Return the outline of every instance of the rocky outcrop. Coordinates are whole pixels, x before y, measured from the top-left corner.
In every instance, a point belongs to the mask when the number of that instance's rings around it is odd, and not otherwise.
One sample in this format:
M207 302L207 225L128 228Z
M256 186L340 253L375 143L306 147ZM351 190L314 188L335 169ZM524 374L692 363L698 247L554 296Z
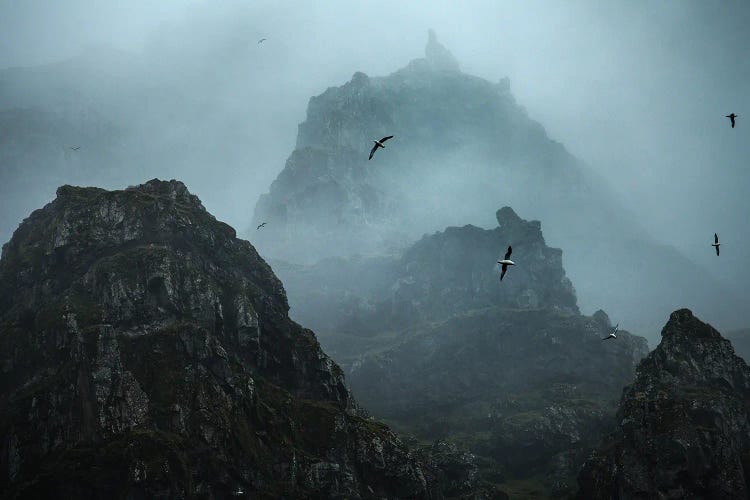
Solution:
M352 349L356 340L340 338L341 334L362 338L390 329L401 329L426 322L443 320L469 311L499 306L516 309L549 309L578 314L575 291L562 266L562 250L546 246L539 221L524 221L508 206L496 211L497 227L489 231L475 226L450 227L441 232L425 236L405 251L402 257L366 257L326 259L314 265L295 265L280 261L273 261L289 292L293 317L315 329L326 347L339 354ZM506 280L500 282L497 260L501 259L509 245L513 246L513 258L519 264L509 269Z
M6 498L102 498L115 492L127 498L226 498L230 496L260 498L442 498L438 484L439 471L420 463L387 427L364 416L347 390L341 369L322 352L313 333L289 320L285 288L248 242L237 239L233 229L212 217L182 183L155 181L121 191L63 186L52 203L28 217L3 249L0 270L0 489Z
M409 305L415 310L410 316L418 316L422 321L441 319L471 310L497 306L518 309L555 309L578 314L575 291L563 268L561 249L547 247L542 233L540 221L524 221L508 206L496 211L498 226L490 231L473 226L451 227L443 232L424 237L406 251L400 261L399 279L392 287L392 307ZM500 266L495 262L501 259L511 244L513 249L512 257L518 265L508 268L507 280L499 281Z
M750 368L736 355L730 342L711 326L702 322L686 309L674 311L662 331L662 342L639 365L635 382L623 392L617 417L620 426L601 445L588 461L579 477L581 497L588 499L662 498L667 499L690 498L735 499L749 497L748 479L750 471L750 426L748 422L750 403Z

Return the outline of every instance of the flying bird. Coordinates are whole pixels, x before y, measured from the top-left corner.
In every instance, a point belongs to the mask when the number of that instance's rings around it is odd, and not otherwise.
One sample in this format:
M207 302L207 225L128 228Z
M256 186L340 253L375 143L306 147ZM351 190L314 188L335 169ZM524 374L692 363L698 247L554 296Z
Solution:
M715 232L715 243L712 244L715 248L717 256L721 255L720 254L720 244L718 235Z
M263 38L261 39L256 43L260 44L266 40L266 38Z
M616 339L616 332L618 331L619 327L619 322L614 328L612 332L606 337L601 339L603 340L607 340L611 338L614 339Z
M735 118L739 116L734 113L729 114L731 115L724 115L729 118L730 118L732 128L735 128Z
M70 149L75 151L80 149L80 146L71 146Z
M502 265L502 269L500 277L501 282L506 272L509 265L515 265L515 263L509 259L512 253L512 246L509 246L503 260L498 260L497 263Z
M370 152L369 156L369 160L371 160L374 154L377 150L379 148L385 148L384 144L383 143L395 136L390 135L392 136L388 136L384 137L378 141L377 139L373 141L375 144Z
M268 223L264 222L262 223L261 224L257 226L256 230L258 230L263 227Z

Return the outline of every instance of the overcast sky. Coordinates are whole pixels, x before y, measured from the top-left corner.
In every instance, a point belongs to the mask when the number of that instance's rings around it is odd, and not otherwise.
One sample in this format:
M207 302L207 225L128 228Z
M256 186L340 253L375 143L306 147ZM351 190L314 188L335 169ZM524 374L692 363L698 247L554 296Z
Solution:
M231 185L215 176L221 162L202 173L194 171L184 174L189 186L215 215L242 230L247 227L257 197L268 189L293 147L298 123L303 121L309 97L348 80L356 70L375 76L388 74L423 54L427 28L434 28L440 41L455 54L464 71L495 81L508 75L516 100L547 129L548 134L604 176L624 203L660 241L674 245L705 266L715 265L705 247L714 230L725 236L727 257L723 262L746 267L750 237L745 219L750 209L750 111L747 80L750 75L750 2L745 0L623 1L387 1L190 1L0 0L0 68L44 65L75 57L95 46L108 45L141 56L149 56L198 68L210 58L215 68L226 60L226 73L218 71L212 84L231 101L241 87L257 93L257 102L245 106L254 153L242 168L233 167ZM731 130L724 114L739 113L738 128ZM727 265L716 273L728 278L737 270ZM156 171L153 176L170 175L173 170ZM261 47L256 42L261 36L268 39Z

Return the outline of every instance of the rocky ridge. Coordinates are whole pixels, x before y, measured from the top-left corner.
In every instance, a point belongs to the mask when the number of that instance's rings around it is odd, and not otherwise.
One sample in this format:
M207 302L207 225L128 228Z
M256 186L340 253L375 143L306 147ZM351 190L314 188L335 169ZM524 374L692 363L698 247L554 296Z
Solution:
M283 286L249 242L237 239L233 229L211 216L181 182L156 180L120 191L62 186L55 200L26 219L3 248L0 270L0 487L5 498L102 498L116 491L131 498L223 498L249 495L256 498L443 498L440 471L423 463L386 427L360 412L346 387L341 369L322 351L313 333L288 319L288 304ZM474 495L471 489L450 487L457 494Z

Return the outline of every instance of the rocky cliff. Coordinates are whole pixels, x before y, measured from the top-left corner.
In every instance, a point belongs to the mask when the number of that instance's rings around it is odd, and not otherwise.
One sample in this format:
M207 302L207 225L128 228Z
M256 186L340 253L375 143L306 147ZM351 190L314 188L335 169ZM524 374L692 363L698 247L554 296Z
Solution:
M662 342L639 366L635 382L623 392L617 417L619 427L602 444L589 460L579 476L581 497L586 499L679 498L733 499L746 498L750 495L748 480L750 469L750 429L748 409L750 405L750 368L735 354L731 343L712 327L696 318L688 309L674 311L662 331Z
M699 304L733 316L735 297L725 292L714 278L669 246L657 244L619 202L594 169L583 164L556 141L516 102L507 79L494 83L461 72L455 59L431 32L424 56L385 77L373 77L357 71L350 81L310 99L306 120L299 126L296 147L267 193L259 198L252 223L269 222L254 240L264 257L304 264L335 256L398 256L424 234L470 222L481 227L492 227L492 213L501 203L545 222L548 241L566 250L568 274L577 285L582 308L591 312L601 307L645 331L657 331L664 310L673 310L676 304ZM367 157L373 138L395 135L370 161Z
M322 352L313 332L289 320L285 288L248 242L236 238L234 229L214 219L182 183L155 181L121 191L63 186L55 200L26 219L3 249L0 272L0 490L5 498L104 498L114 494L129 498L429 498L442 497L443 472L419 462L389 428L364 416L354 402L338 366ZM474 479L464 476L460 495Z

